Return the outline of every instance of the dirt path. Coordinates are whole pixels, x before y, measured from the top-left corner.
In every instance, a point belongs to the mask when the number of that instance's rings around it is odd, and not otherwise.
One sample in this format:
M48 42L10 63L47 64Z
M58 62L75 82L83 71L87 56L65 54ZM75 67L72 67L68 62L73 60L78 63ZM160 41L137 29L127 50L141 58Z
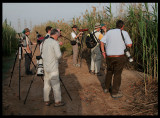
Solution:
M141 79L139 75L135 72L124 69L122 75L122 79L121 90L123 94L123 97L118 99L113 99L108 92L106 95L103 91L104 72L106 72L102 69L103 76L99 77L94 75L90 75L89 72L88 66L85 60L82 60L82 68L77 68L72 66L72 56L66 57L64 53L64 55L60 62L60 76L72 98L72 102L66 92L63 86L61 86L62 94L62 98L66 104L66 105L62 107L56 108L52 105L48 107L49 106L44 106L43 97L43 82L41 77L36 76L36 77L31 85L31 88L27 99L26 104L23 104L30 84L33 79L34 75L24 75L24 59L22 60L21 69L21 87L20 94L21 98L19 101L19 85L18 60L17 60L12 80L11 86L9 89L8 85L10 77L3 80L3 91L2 95L3 115L130 115L134 112L128 109L130 103L134 98L132 95L132 89L134 88L134 84ZM36 60L35 58L39 53L37 50L33 58L33 61L36 65ZM51 93L51 100L54 101L53 95ZM32 70L34 71L33 65L31 65ZM11 70L7 73L10 74Z

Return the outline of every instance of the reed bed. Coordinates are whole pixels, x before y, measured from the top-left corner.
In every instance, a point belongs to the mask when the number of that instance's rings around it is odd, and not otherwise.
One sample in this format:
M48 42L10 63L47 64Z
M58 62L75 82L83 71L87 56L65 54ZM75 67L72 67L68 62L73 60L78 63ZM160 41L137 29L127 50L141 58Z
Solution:
M16 31L11 27L11 23L10 25L8 25L7 20L7 18L2 24L2 56L10 56L12 52L13 52L18 49L17 44L18 44L18 40L16 36L17 36Z
M80 16L76 18L74 17L72 21L69 22L71 23L64 23L63 20L55 22L50 21L45 24L37 26L34 27L32 31L31 37L35 40L36 40L36 36L35 31L39 31L39 33L44 35L46 34L45 29L45 28L48 24L54 28L58 28L62 29L62 34L66 37L70 38L71 27L73 24L78 26L81 29L86 28L90 29L89 30L86 34L94 30L94 26L96 22L103 23L107 24L107 30L114 28L116 23L117 19L122 19L125 23L125 29L129 34L133 43L133 46L130 51L134 59L134 63L130 65L135 69L144 73L144 80L145 84L148 82L157 81L158 83L158 6L156 2L152 7L153 11L149 11L149 8L147 3L142 4L142 3L135 4L133 3L128 6L126 11L122 8L124 8L125 4L121 3L120 5L119 14L117 17L113 17L112 11L111 10L112 6L111 2L108 6L104 7L102 11L97 12L95 7L93 5L93 11L90 12L89 13L87 9L86 12L82 14L82 19L81 16ZM63 41L66 46L65 49L70 48L71 51L71 46L69 46L69 41L63 38L59 40ZM85 45L84 46L84 53L89 52Z

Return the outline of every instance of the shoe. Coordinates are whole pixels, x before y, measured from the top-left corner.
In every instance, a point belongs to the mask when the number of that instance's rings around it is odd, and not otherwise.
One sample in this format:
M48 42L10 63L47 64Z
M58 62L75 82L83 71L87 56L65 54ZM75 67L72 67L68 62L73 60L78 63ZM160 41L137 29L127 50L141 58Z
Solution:
M98 73L94 73L96 74L94 75L101 76L103 75L99 72Z
M95 74L93 70L92 72L90 69L89 73L93 75Z
M73 64L73 66L78 67L80 67L80 64Z
M118 94L112 94L112 98L119 98L123 96L121 92L116 93Z
M55 103L54 106L55 107L64 106L66 104L63 102L57 102L59 103Z
M50 106L51 104L51 102L47 101L46 103L45 101L45 106Z
M104 93L109 93L109 90L108 89L104 89Z
M80 67L80 64L76 64L76 67Z

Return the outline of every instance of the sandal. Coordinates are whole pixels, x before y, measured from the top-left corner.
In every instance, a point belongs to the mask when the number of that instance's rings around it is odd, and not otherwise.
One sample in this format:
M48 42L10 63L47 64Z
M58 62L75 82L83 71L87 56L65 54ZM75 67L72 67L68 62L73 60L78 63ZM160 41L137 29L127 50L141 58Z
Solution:
M54 106L55 107L64 106L66 104L63 102L57 102L59 103L55 103Z
M45 102L45 106L50 106L51 104L51 102Z

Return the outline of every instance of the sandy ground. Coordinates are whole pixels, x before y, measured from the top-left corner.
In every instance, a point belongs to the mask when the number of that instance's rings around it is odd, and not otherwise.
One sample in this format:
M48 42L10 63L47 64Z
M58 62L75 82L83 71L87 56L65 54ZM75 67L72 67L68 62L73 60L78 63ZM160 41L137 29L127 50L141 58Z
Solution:
M52 103L50 106L45 106L43 100L43 81L41 77L37 76L33 79L34 75L25 75L24 70L24 59L22 60L21 65L21 70L20 93L20 101L19 98L19 65L18 67L19 62L17 58L17 60L10 87L8 87L10 76L4 79L2 85L2 111L3 115L132 115L135 111L128 109L131 103L135 98L131 95L134 88L135 83L142 79L139 73L140 72L132 71L124 69L122 73L122 80L120 88L123 94L123 97L118 99L113 99L109 93L104 93L103 90L105 75L105 68L103 64L101 72L104 76L98 77L89 73L89 65L83 58L81 68L73 67L72 64L72 56L66 56L64 53L59 66L60 72L60 76L72 99L72 102L70 99L61 83L62 97L63 101L66 103L65 106L55 108ZM36 57L39 53L37 50L32 60L36 65ZM24 103L30 84L31 86L25 105ZM54 102L54 98L51 90L50 100ZM32 71L35 71L33 64L31 64ZM10 75L12 68L8 73Z

